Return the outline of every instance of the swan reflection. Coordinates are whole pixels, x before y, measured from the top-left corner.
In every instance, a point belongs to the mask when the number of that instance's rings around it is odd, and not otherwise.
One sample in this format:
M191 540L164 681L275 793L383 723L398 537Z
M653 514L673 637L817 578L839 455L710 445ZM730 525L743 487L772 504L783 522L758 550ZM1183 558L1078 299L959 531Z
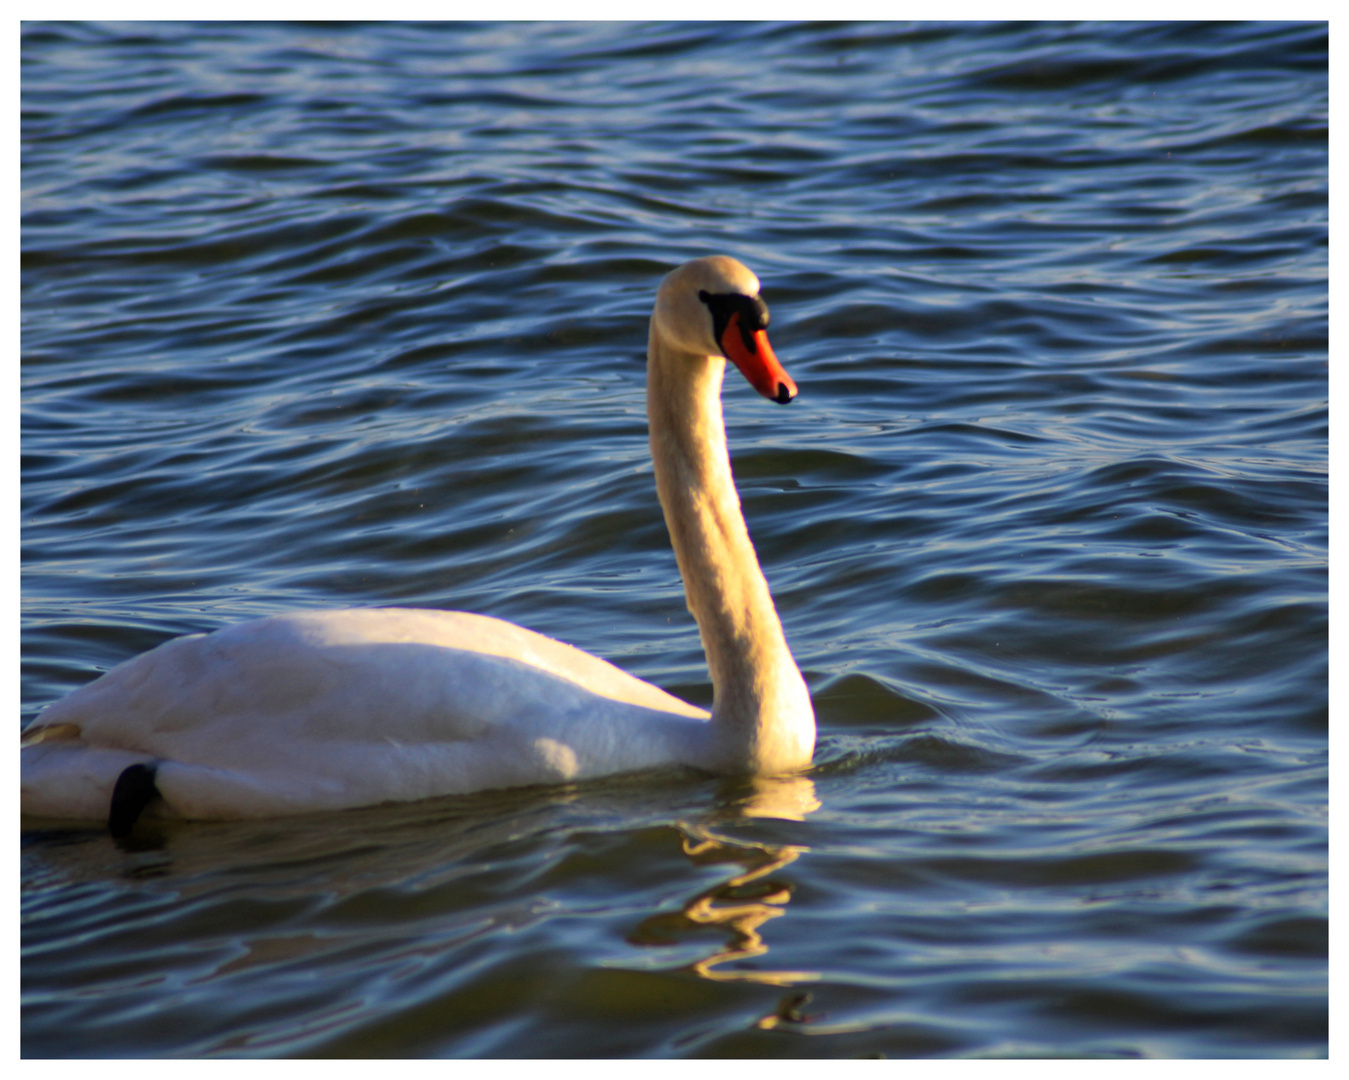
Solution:
M751 818L772 818L784 820L803 821L807 815L819 809L821 804L815 793L813 782L807 777L798 775L772 777L746 777L746 785L751 791L734 806L739 816Z
M821 978L818 972L723 966L736 961L743 962L770 952L759 930L766 923L783 915L793 893L793 883L775 875L808 851L807 847L787 844L779 845L731 839L702 826L683 826L679 835L683 853L697 866L724 863L738 868L737 872L688 899L678 913L663 913L645 918L629 939L633 944L670 947L687 934L716 930L724 936L724 944L714 952L685 966L687 970L709 980L725 982L738 981L787 987ZM732 805L738 816L799 820L820 807L812 782L804 776L751 779L751 794Z

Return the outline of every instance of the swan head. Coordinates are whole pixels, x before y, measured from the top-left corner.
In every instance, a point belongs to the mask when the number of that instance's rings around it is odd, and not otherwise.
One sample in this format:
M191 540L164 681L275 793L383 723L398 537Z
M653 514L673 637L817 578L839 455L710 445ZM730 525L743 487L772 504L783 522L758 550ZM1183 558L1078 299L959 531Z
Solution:
M760 281L747 267L729 256L710 256L690 261L668 274L659 286L652 324L664 340L681 351L698 356L720 356L732 361L756 390L769 399L785 405L795 398L798 389L774 354L765 332L769 321L768 308L759 295Z

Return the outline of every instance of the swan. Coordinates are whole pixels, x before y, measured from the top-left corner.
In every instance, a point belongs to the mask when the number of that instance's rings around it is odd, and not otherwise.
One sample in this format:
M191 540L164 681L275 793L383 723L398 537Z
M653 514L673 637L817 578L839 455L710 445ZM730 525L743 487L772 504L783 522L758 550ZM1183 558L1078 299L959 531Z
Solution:
M797 774L811 764L817 727L807 686L791 654L743 517L728 458L720 394L727 358L761 395L785 405L798 393L765 336L769 316L754 273L730 256L711 256L687 262L666 276L657 290L648 341L647 410L657 492L715 690L710 714L581 650L502 620L471 613L416 609L319 610L278 615L174 639L124 663L48 707L22 737L20 810L27 816L105 821L114 836L126 835L141 815L224 820L329 810L523 785L565 782L667 766L764 776Z

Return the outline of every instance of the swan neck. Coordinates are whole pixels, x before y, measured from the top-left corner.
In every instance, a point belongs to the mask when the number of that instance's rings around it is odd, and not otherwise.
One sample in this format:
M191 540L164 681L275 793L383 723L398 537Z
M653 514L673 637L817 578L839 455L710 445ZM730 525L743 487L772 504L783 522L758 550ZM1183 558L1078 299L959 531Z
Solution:
M713 723L717 731L714 768L725 771L785 772L810 764L816 728L808 691L788 648L783 629L747 529L732 475L720 395L726 362L722 357L685 353L663 339L653 321L648 353L648 418L657 489L684 584L687 604L697 621L714 688Z

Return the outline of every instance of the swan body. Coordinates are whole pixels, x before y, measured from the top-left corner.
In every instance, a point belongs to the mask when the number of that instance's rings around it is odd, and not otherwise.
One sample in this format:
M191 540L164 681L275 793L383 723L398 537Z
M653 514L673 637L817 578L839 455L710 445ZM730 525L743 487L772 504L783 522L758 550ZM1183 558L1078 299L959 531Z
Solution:
M806 768L813 754L815 723L807 688L790 652L743 519L727 452L719 395L728 357L763 395L785 404L796 392L765 337L767 315L754 274L731 258L716 256L689 262L667 276L658 290L648 346L648 416L657 490L715 685L710 714L571 646L487 615L414 609L333 610L280 615L172 640L119 666L47 708L24 735L21 757L22 811L42 817L108 820L114 834L127 832L141 812L185 818L240 818L335 809L521 785L568 781L672 765L777 776Z

